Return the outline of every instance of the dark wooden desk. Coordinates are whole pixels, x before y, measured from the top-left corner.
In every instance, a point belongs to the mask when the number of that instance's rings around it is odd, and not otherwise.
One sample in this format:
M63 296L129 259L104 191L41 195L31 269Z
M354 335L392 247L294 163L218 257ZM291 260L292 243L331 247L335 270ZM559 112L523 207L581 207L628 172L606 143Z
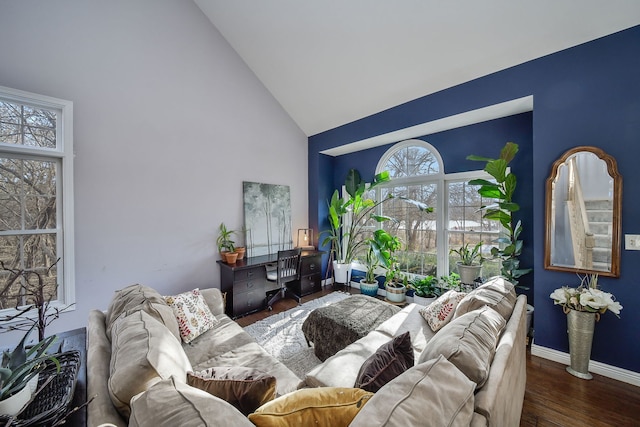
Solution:
M228 264L220 260L216 261L220 268L220 290L226 294L226 314L234 318L266 308L266 266L275 263L277 259L277 253L262 256L250 257L239 260L234 264ZM322 251L312 250L304 250L301 254L301 272L300 279L286 285L296 294L302 296L321 290L321 281Z

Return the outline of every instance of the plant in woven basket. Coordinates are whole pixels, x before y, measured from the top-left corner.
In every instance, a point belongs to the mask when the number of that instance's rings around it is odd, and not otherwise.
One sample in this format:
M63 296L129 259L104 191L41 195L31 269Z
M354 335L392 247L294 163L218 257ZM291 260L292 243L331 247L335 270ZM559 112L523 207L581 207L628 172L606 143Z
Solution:
M3 353L0 368L0 401L18 392L24 388L32 378L41 372L46 366L44 362L51 359L59 368L59 363L55 357L47 352L58 338L54 335L49 337L41 341L30 347L26 347L26 342L31 332L36 325L34 324L31 328L23 337L13 351Z
M565 313L572 310L602 314L609 310L619 317L620 311L623 307L615 298L611 293L605 292L598 288L598 274L588 274L581 278L580 285L575 288L564 286L555 290L550 294L550 298L554 300L554 305L561 305Z

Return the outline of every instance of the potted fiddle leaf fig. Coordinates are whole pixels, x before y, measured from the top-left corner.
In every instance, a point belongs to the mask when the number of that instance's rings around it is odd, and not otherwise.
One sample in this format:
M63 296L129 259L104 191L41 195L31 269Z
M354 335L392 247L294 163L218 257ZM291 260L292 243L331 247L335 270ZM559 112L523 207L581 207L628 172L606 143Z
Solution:
M482 264L483 260L481 253L482 242L479 242L471 248L469 246L469 242L457 249L451 249L450 253L456 254L461 258L457 263L457 267L461 282L468 285L473 285L477 278L481 277Z
M515 174L508 170L508 166L518 151L518 145L512 142L507 142L500 152L499 158L495 159L473 155L467 156L467 159L486 162L484 170L494 178L495 182L483 179L476 179L469 181L469 185L479 186L478 193L484 198L496 200L494 204L481 207L484 211L483 218L499 221L506 232L495 241L499 246L491 248L491 253L494 258L498 258L501 262L501 274L514 285L518 286L518 279L532 270L520 268L519 256L522 254L523 240L518 240L523 228L520 220L514 223L513 213L518 211L520 207L513 199L517 181Z

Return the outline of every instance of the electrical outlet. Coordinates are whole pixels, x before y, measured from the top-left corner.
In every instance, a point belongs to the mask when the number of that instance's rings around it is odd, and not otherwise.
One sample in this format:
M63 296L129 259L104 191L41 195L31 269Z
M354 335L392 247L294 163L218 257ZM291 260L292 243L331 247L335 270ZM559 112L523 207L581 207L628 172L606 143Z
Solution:
M628 250L640 250L640 235L625 234L625 249Z

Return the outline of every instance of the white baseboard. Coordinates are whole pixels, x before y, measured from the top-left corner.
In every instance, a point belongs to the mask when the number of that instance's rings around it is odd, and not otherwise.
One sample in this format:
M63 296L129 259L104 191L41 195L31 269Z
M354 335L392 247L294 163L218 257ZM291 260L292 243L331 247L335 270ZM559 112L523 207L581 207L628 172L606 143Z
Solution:
M589 372L594 373L623 382L640 387L640 373L613 366L591 360L589 363ZM568 353L540 346L532 342L531 349L531 354L545 359L554 361L562 364L569 365L570 363L570 357Z

